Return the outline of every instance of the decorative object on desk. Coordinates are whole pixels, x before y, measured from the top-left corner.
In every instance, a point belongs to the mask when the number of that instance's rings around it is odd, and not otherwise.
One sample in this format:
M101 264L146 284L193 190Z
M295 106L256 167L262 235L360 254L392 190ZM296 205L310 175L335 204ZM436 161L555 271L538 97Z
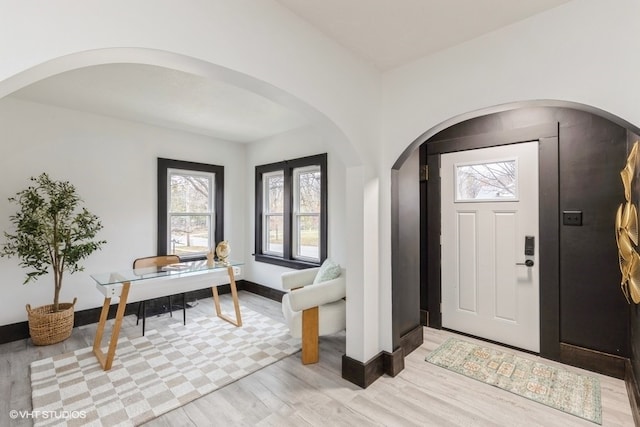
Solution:
M598 424L602 424L600 383L597 377L573 372L559 367L522 357L510 352L500 350L484 345L480 345L455 338L450 338L426 357L426 361L465 376L499 388L531 400L593 422Z
M207 254L207 265L210 266L214 266L215 263L214 258L214 249L212 248L211 247L209 251Z
M155 331L149 331L145 337L123 338L119 341L117 350L120 355L110 371L102 371L90 347L33 362L30 368L33 411L84 411L85 418L69 420L74 425L109 425L127 426L140 425L299 351L301 340L290 337L286 325L243 307L245 324L243 328L238 328L215 317L196 318L187 325L173 324ZM50 420L38 416L34 421L35 426L52 424Z
M54 181L44 172L36 178L31 177L32 184L8 200L18 205L18 211L9 218L15 229L11 232L4 232L6 240L0 252L0 256L20 258L20 266L29 269L23 284L34 281L52 271L54 278L54 293L53 304L33 309L27 304L30 334L35 345L47 345L62 341L70 336L73 325L73 308L76 303L58 303L62 284L63 275L66 270L71 274L84 269L79 263L107 242L94 239L102 226L98 217L81 207L82 201L73 185L67 181ZM67 326L61 329L61 323Z
M636 247L639 241L638 222L638 216L637 209L631 198L636 166L638 159L638 141L636 141L631 149L624 168L620 173L623 186L626 203L621 203L616 213L615 220L615 233L618 250L619 265L622 275L620 286L622 292L629 304L632 301L638 305L640 302L640 256L637 251Z
M223 264L227 265L228 263L228 257L230 253L230 246L227 240L224 240L219 243L218 244L216 248L216 253L218 257L218 258Z

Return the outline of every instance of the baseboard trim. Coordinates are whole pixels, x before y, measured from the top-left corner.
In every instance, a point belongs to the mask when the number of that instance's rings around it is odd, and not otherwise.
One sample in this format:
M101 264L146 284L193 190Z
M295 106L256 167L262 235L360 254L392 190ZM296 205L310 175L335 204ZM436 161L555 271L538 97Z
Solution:
M398 348L391 353L382 351L365 363L358 361L343 354L342 361L342 378L343 378L365 389L374 382L381 376L385 374L394 377L404 369L404 360L405 356L411 353L423 343L423 326L420 324L400 338L400 344Z
M21 340L29 337L28 321L21 322L0 326L0 344ZM284 292L261 285L256 283L243 280L236 281L237 289L253 293L276 301L281 302ZM74 314L74 327L77 327L98 322L101 310L101 307L76 311ZM211 297L212 293L211 289L203 289L185 293L187 302ZM125 311L125 315L137 314L139 302L134 302L127 304ZM230 293L230 284L218 286L218 290L219 294L225 294ZM108 319L114 319L117 308L117 304L112 304L109 310ZM181 301L181 296L177 297Z
M382 352L383 366L383 374L390 375L388 376L394 377L402 371L405 367L404 360L405 355L403 347L400 347L391 353L386 352ZM376 380L370 381L372 382Z
M422 326L429 326L429 312L426 310L420 310L420 321Z
M624 380L626 375L626 362L628 359L618 356L609 354L564 343L560 343L560 362L595 372L612 377Z
M381 352L365 363L358 361L347 356L346 354L342 356L342 378L343 378L362 388L366 388L381 376L384 374L384 354Z
M348 357L346 354L342 356L342 378L347 380L362 388L366 388L384 374L394 377L404 369L404 350L400 347L391 353L384 351L379 353L368 361L364 363Z
M640 426L640 384L637 380L632 367L631 362L628 358L625 363L625 383L633 416L635 426Z
M405 334L400 338L400 346L402 349L405 356L409 354L422 345L424 341L424 331L422 325L419 325Z
M243 280L239 282L239 289L256 294L263 297L280 303L282 299L286 292L272 288L249 281Z
M26 338L30 336L29 332L28 323L27 321L6 325L3 325L0 329L0 344L16 341Z

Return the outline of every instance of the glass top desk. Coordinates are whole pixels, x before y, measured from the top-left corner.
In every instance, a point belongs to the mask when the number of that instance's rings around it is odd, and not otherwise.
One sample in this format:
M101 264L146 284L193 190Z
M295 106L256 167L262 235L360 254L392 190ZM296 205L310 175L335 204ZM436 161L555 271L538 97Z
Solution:
M133 302L211 287L217 316L226 321L238 327L242 326L241 316L238 299L235 277L241 274L241 262L232 261L225 263L217 262L210 264L205 260L199 261L184 262L161 267L153 267L137 269L131 269L90 275L97 283L96 287L105 297L92 350L105 371L111 369L117 345L118 338L127 302ZM101 345L109 309L112 298L119 298L116 315L107 354L102 351ZM217 285L230 284L235 313L235 319L230 318L221 311Z

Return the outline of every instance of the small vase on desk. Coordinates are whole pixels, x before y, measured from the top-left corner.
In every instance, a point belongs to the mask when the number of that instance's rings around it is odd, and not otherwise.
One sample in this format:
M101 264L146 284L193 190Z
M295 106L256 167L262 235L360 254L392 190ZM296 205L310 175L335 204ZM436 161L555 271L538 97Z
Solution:
M224 240L219 243L218 244L216 248L216 253L218 257L218 258L223 265L227 265L229 264L227 260L230 253L230 246L228 241Z
M209 249L211 250L207 253L207 266L211 266L210 267L214 266L215 263L214 258L214 253L213 249Z

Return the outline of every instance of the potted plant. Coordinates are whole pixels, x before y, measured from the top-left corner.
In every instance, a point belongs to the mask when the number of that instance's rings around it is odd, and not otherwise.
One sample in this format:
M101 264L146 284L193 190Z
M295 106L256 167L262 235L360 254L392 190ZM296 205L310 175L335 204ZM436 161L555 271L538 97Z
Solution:
M4 233L6 240L0 252L1 257L19 257L21 267L28 269L24 284L34 281L52 271L54 278L54 293L53 304L39 307L33 309L27 304L30 334L35 345L46 345L62 341L70 336L73 326L75 297L73 303L59 303L64 271L71 273L84 270L80 262L103 245L105 241L95 240L95 236L102 227L98 217L80 206L82 202L73 185L65 181L54 181L44 172L36 178L31 176L32 185L9 198L10 202L17 204L19 210L9 218L16 230Z

